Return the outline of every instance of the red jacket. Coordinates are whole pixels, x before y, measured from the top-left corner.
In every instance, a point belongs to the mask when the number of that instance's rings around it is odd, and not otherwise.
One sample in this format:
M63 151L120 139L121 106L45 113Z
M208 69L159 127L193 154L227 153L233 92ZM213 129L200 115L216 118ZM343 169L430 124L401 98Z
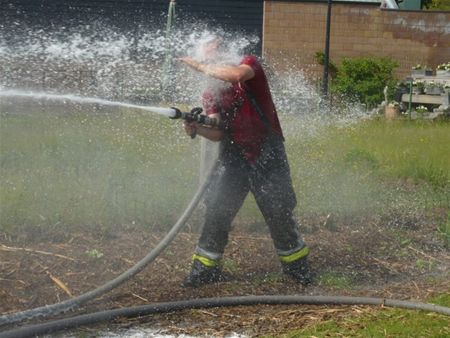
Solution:
M260 108L267 118L273 132L283 135L275 107L274 105L265 73L261 65L255 56L245 56L239 63L249 65L254 70L255 76L251 79L242 84L238 83L232 84L227 88L219 91L207 90L203 93L203 105L208 115L217 113L221 114L221 117L231 136L231 140L239 146L243 155L250 163L254 163L257 159L260 153L262 145L269 131L267 129L263 123L260 116L247 96L246 90L249 90L255 98Z

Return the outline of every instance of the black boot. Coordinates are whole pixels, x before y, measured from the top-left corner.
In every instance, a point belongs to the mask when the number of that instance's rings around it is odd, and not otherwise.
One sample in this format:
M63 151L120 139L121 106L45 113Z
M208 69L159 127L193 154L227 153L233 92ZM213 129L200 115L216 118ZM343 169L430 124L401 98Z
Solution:
M199 287L207 284L219 282L224 280L220 265L210 267L205 265L198 260L194 259L190 273L184 280L182 284L183 287Z
M304 257L289 263L282 263L283 268L283 272L287 275L293 278L305 286L312 283L312 277L307 260L307 257Z

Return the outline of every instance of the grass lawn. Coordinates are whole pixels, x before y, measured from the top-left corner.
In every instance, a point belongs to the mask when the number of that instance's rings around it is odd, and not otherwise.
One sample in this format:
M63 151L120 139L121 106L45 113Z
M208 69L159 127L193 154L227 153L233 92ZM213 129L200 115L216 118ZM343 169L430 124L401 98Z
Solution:
M190 198L198 183L200 151L199 139L191 140L183 132L179 121L172 121L158 116L146 115L131 111L116 111L112 113L98 113L48 111L25 114L1 114L0 169L1 228L5 230L19 226L63 226L80 225L104 226L133 223L162 227L171 226ZM394 122L371 120L340 127L329 126L312 135L304 136L300 128L298 134L290 133L286 141L292 176L298 197L297 214L299 218L332 214L336 217L355 218L384 213L408 214L433 212L436 208L449 209L450 159L447 152L450 141L450 124L400 121ZM236 220L244 224L260 223L262 219L253 200L250 196Z
M356 317L345 318L339 321L331 320L300 330L293 331L282 336L286 338L303 337L369 337L373 338L384 337L427 337L442 338L450 336L450 319L445 315L420 311L414 311L401 309L385 308L378 310L373 310ZM450 294L444 294L429 300L430 303L450 307Z
M147 117L131 112L116 112L112 114L89 114L81 112L69 114L40 112L28 115L1 115L1 139L0 152L1 156L0 191L2 213L1 228L11 228L17 225L44 226L89 224L93 226L138 222L150 225L172 223L183 206L187 203L197 185L198 167L198 140L193 141L181 136L180 123L153 116Z

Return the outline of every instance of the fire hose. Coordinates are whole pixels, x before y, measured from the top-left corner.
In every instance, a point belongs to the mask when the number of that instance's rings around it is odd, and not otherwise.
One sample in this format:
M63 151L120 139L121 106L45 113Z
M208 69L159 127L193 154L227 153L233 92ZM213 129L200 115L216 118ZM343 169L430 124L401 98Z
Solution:
M326 296L312 296L290 295L282 296L267 295L265 296L252 296L209 298L178 301L174 302L158 303L133 307L115 309L86 314L52 321L40 324L32 325L0 333L0 338L18 338L33 337L37 335L49 334L91 324L109 321L119 318L132 318L154 314L171 312L192 309L234 306L269 305L291 305L298 304L321 305L366 305L392 307L420 310L431 311L447 315L450 315L450 308L436 305L389 299L366 297Z
M47 317L71 310L117 287L141 271L148 265L155 260L158 256L173 240L189 218L201 199L205 190L209 184L212 174L216 171L217 163L211 167L211 168L204 181L198 188L192 199L183 213L175 224L161 241L142 259L132 267L112 280L97 288L73 298L57 303L23 311L0 316L0 327L6 325L13 324L38 317ZM185 113L176 108L170 108L170 118L175 119L183 119L191 122L196 121L203 124L216 127L219 126L218 121L200 114L202 110L201 108L195 108L190 112Z
M173 240L195 209L201 198L209 183L211 174L209 174L204 182L198 189L186 209L175 224L161 241L142 259L135 265L112 280L97 288L74 298L69 299L56 304L48 305L20 312L3 315L0 318L0 327L4 325L12 324L38 317L46 317L71 310L117 287L141 271L157 257ZM215 166L211 169L211 173L215 170Z

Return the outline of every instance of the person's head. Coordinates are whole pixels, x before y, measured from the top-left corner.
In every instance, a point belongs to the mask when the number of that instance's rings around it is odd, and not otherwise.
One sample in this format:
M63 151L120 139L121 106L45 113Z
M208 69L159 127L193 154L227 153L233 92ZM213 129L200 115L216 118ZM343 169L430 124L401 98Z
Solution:
M244 50L252 42L246 38L238 34L233 34L230 32L226 32L219 30L214 32L206 31L199 36L192 35L193 48L191 54L196 59L206 63L227 64L239 64L243 56L245 55Z
M216 36L209 39L202 44L201 49L201 54L205 61L211 61L216 60L221 57L221 55L224 51L224 42L222 38L220 37L216 37Z

